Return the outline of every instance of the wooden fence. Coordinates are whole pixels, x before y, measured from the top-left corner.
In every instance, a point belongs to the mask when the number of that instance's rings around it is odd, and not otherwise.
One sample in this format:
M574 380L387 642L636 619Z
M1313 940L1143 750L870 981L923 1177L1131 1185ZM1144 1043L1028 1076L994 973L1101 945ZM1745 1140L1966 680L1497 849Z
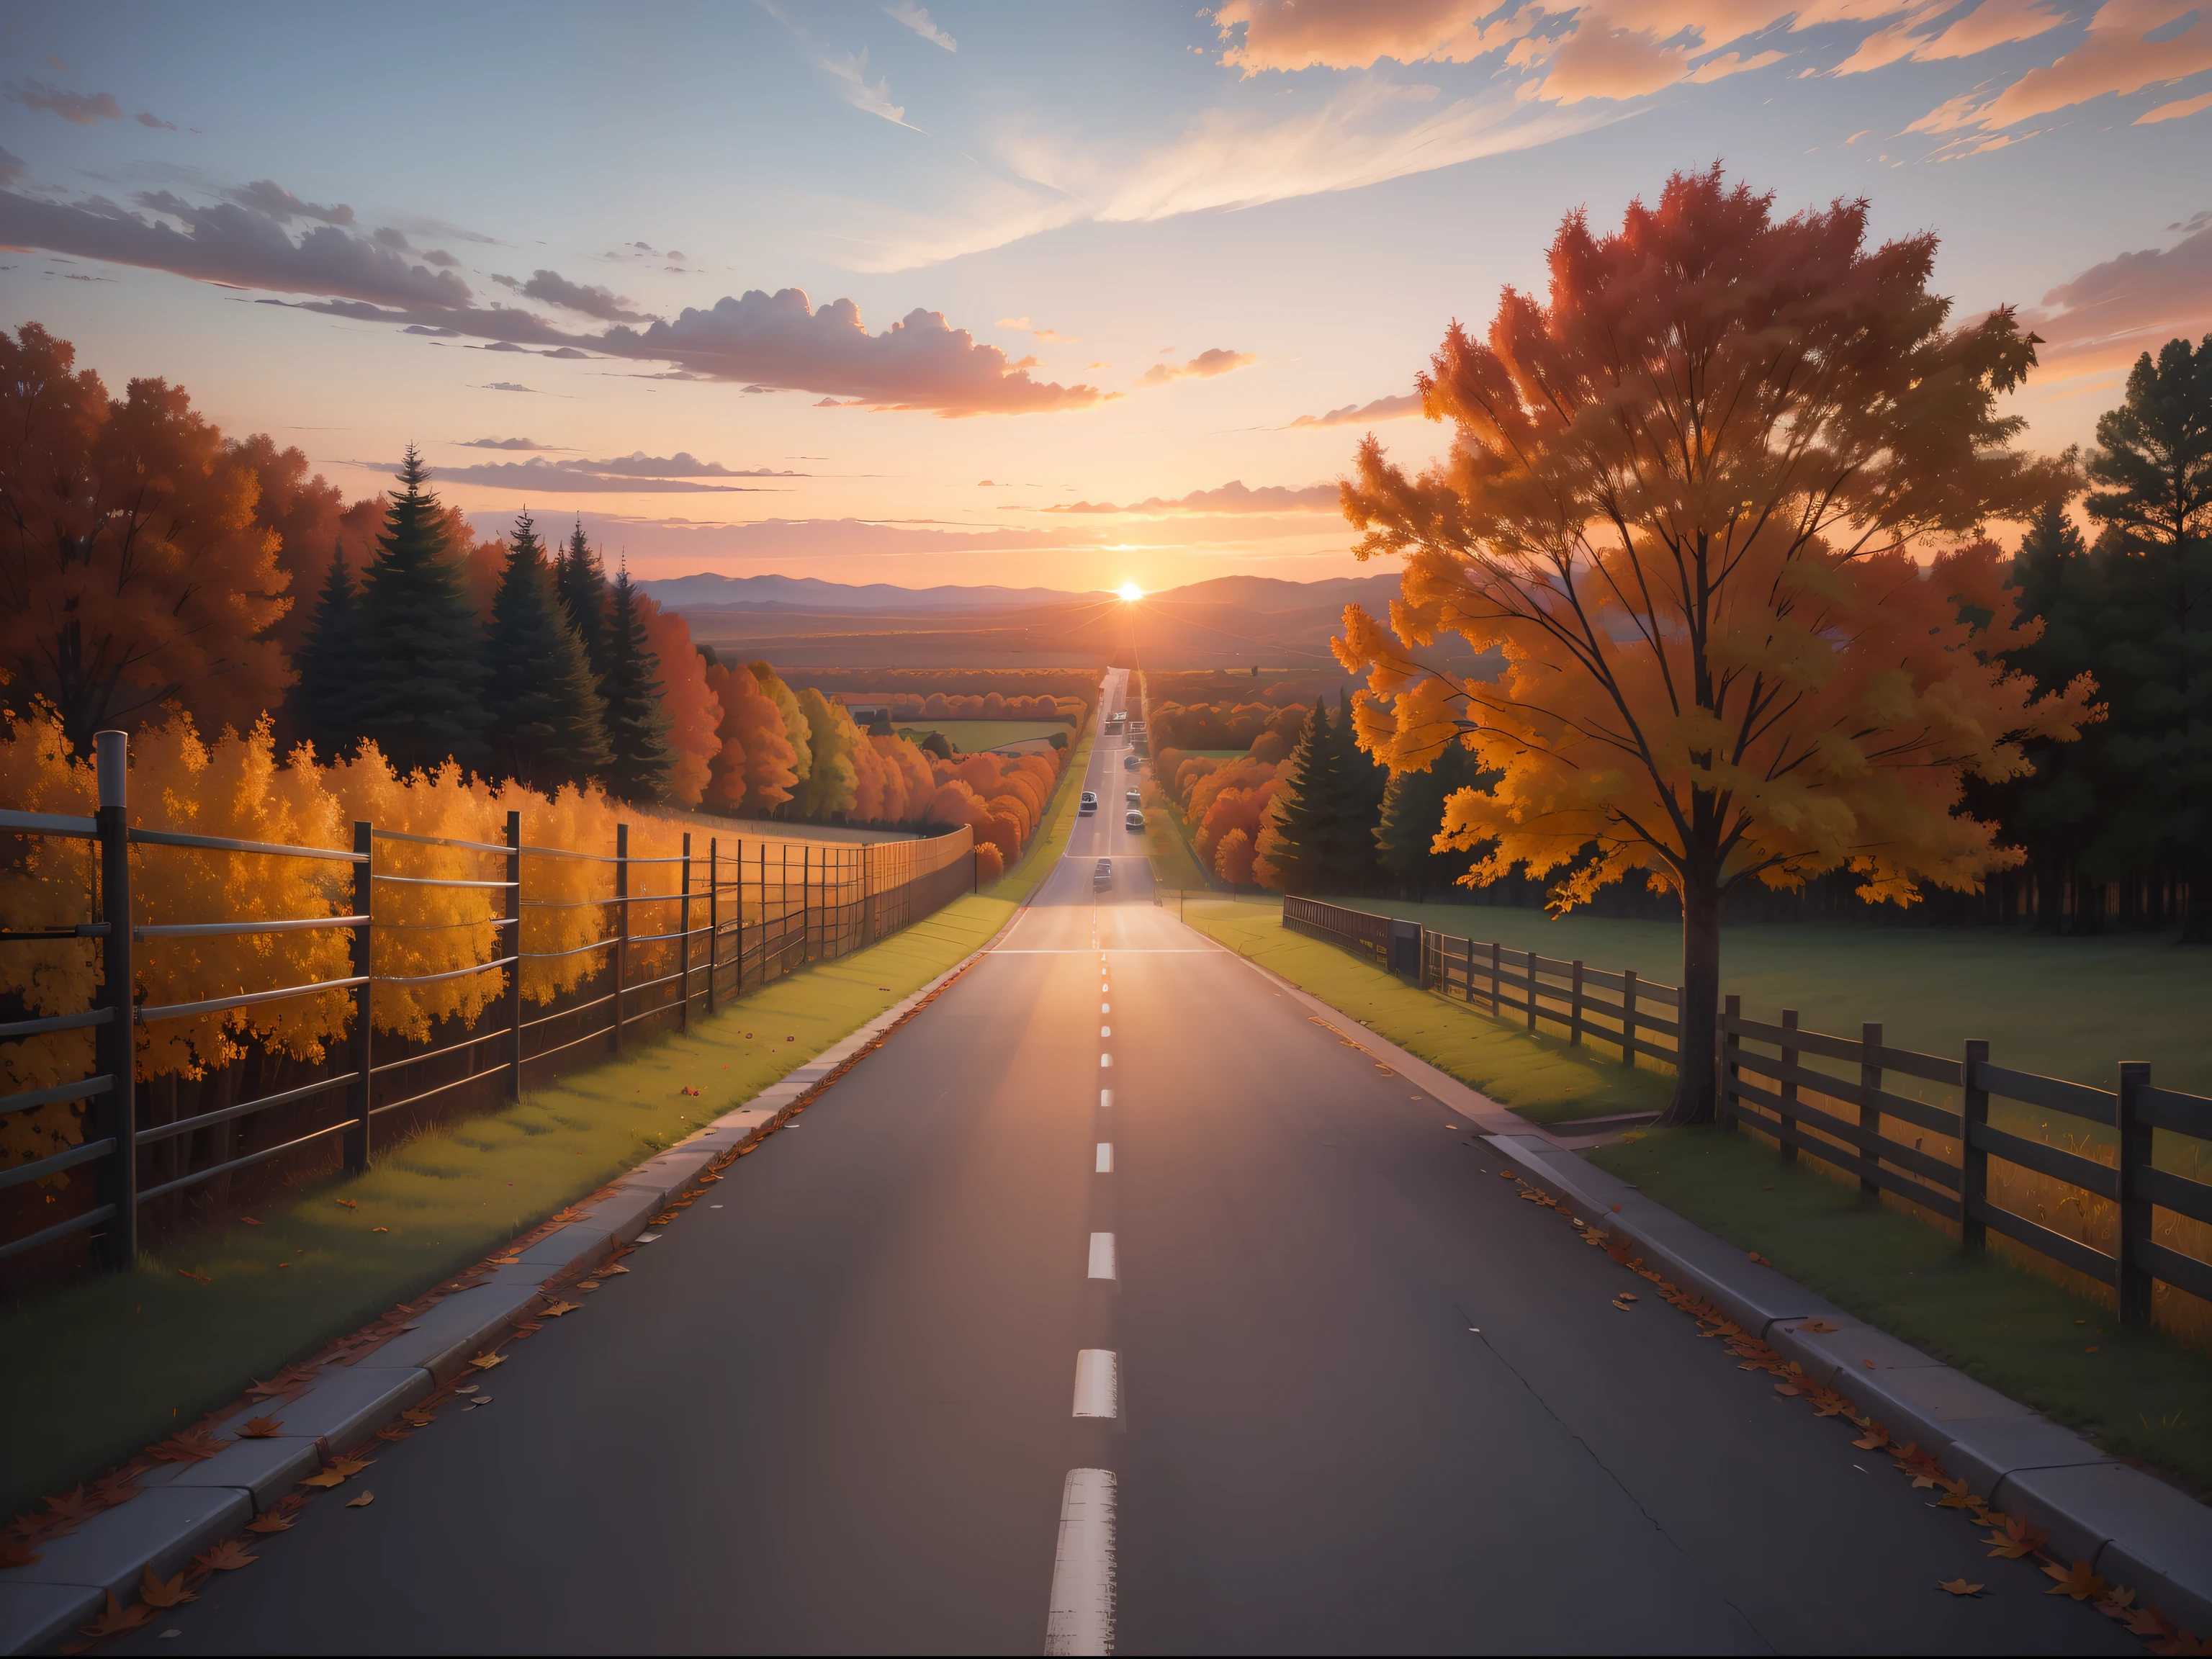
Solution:
M2212 1264L2156 1237L2181 1232L2157 1212L2212 1227L2212 1185L2154 1163L2156 1132L2212 1143L2212 1098L2154 1087L2148 1064L2123 1061L2112 1091L1993 1065L1985 1040L1967 1041L1956 1058L1887 1048L1880 1024L1865 1024L1856 1040L1801 1030L1796 1011L1783 1011L1779 1025L1746 1019L1731 995L1715 1033L1723 1076L1717 1118L1723 1129L1747 1128L1775 1139L1785 1161L1806 1155L1859 1178L1863 1192L1889 1194L1959 1227L1965 1249L1979 1251L1991 1231L2116 1291L2124 1323L2148 1322L2156 1280L2212 1302ZM1610 1045L1627 1066L1639 1056L1672 1066L1680 1042L1678 989L1637 976L1420 928L1416 982L1536 1033L1546 1021L1571 1042ZM1996 1200L2008 1182L1991 1180L1991 1159L2118 1207L2112 1250L2069 1237ZM1283 926L1352 949L1389 968L1395 919L1310 899L1285 897ZM2114 1163L1997 1127L1989 1121L1993 1098L2057 1114L2117 1135ZM1948 1087L1963 1109L1948 1110L1884 1087L1893 1073ZM1922 1130L1911 1146L1884 1131L1887 1121ZM1820 1069L1816 1060L1840 1063L1843 1073Z
M82 1079L0 1097L0 1116L83 1101L82 1135L68 1149L0 1170L0 1257L15 1278L67 1271L85 1260L114 1268L136 1262L143 1218L179 1219L182 1195L339 1142L347 1168L364 1169L373 1147L442 1111L520 1097L526 1074L541 1080L618 1052L637 1035L687 1027L697 1003L708 1011L803 965L860 950L975 889L974 838L969 828L927 840L877 843L757 844L683 834L675 856L633 857L626 823L606 854L524 844L520 813L509 813L502 844L415 836L356 823L349 850L246 842L129 827L121 733L100 733L100 810L94 819L0 811L0 836L94 842L98 921L70 927L0 930L0 944L83 939L100 956L102 991L88 1008L0 1022L0 1042L91 1027L94 1060ZM147 925L135 917L131 884L153 848L198 849L237 861L241 886L277 859L349 865L337 915ZM339 929L349 934L349 970L340 977L160 1006L142 1000L133 957L141 945L166 939L280 933ZM319 1062L292 1061L263 1048L193 1080L137 1077L137 1035L149 1027L303 997L344 998L344 1035ZM440 1019L422 1042L375 1029L370 1012L376 993L494 972L504 981L473 1019ZM381 932L475 927L489 941L479 960L436 973L398 975L379 964ZM438 890L479 893L489 902L483 920L424 924L379 912ZM521 964L580 955L594 964L526 1018ZM556 951L525 949L526 918L580 909L598 913L587 942ZM525 858L596 866L585 897L533 896L524 881ZM402 874L385 863L421 858L411 848L434 849L453 874ZM40 1194L35 1185L79 1169L90 1177ZM663 866L650 891L632 890L644 866Z

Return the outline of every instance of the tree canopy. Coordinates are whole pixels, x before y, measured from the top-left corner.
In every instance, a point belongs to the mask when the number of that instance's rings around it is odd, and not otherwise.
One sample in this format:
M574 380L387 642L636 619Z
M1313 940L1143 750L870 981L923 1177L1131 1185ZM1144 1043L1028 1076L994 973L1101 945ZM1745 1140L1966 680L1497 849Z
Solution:
M1599 235L1579 212L1565 218L1550 250L1547 298L1505 290L1486 341L1454 325L1419 386L1425 415L1457 428L1449 459L1415 477L1393 465L1370 435L1341 495L1364 557L1406 557L1393 633L1353 606L1337 653L1379 696L1360 702L1362 742L1395 770L1419 769L1459 735L1498 783L1452 795L1445 845L1489 850L1466 879L1486 884L1524 865L1564 909L1632 875L1680 894L1684 906L1683 1030L1711 1031L1717 1012L1720 904L1747 879L1784 887L1847 866L1867 896L1911 902L1923 881L1966 890L2019 856L1990 824L1959 814L1964 774L1998 782L2024 767L2023 739L2071 738L2092 714L2088 682L2044 692L2001 659L2030 637L1984 523L2026 514L2061 485L2063 469L2012 449L2021 423L1996 407L2034 362L2033 342L2007 308L1951 329L1948 302L1928 289L1936 241L1924 234L1869 249L1863 202L1775 219L1770 198L1727 182L1717 169L1671 178L1656 204L1632 204L1618 231ZM1712 1111L1716 1063L1709 1042L1686 1040L1668 1121L1703 1121ZM1462 679L1422 665L1422 650L1455 631L1496 672Z
M450 758L471 767L482 762L484 669L476 617L441 503L425 487L429 471L410 443L398 477L403 490L388 500L385 528L364 584L361 602L360 714L362 730L402 772L435 766Z

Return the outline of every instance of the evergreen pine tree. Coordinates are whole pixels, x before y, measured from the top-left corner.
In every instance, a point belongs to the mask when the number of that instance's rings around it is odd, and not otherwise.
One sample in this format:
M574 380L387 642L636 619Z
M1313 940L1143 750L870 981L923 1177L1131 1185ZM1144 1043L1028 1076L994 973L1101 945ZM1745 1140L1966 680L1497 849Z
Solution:
M1453 883L1471 866L1474 854L1468 850L1437 854L1431 848L1442 826L1445 801L1461 788L1485 787L1489 778L1462 742L1449 739L1425 771L1406 771L1389 776L1374 834L1379 864L1389 877L1413 886L1416 899L1425 897L1429 888Z
M599 556L586 540L579 515L566 548L556 558L554 567L556 586L568 616L583 645L593 677L603 678L607 669L605 656L607 586Z
M2101 416L2087 471L2097 486L2084 503L2088 516L2103 526L2096 556L2105 562L2119 627L2098 661L2097 678L2112 714L2105 743L2129 791L2124 807L2106 799L2090 860L2109 872L2166 876L2189 888L2181 942L2212 945L2212 335L2194 350L2185 337L2167 341L2154 361L2146 352L2134 366L2123 406Z
M486 738L493 767L548 793L563 785L581 785L609 764L604 708L581 641L562 605L542 544L526 510L516 518L508 557L493 601L484 652L488 672Z
M1358 890L1370 883L1377 870L1376 833L1390 778L1387 769L1376 763L1358 744L1349 691L1340 686L1338 708L1331 722L1347 792L1347 807L1337 831L1331 866L1337 879Z
M611 589L605 635L607 668L599 685L605 707L605 731L611 757L604 775L609 790L623 799L637 802L658 802L665 793L675 757L668 738L672 722L665 703L658 660L648 644L636 592L624 567Z
M340 546L334 544L330 567L295 662L298 678L289 696L289 709L301 732L325 760L335 759L350 750L361 736L357 675L360 618L359 594Z
M362 736L374 739L397 769L404 771L437 765L450 757L471 767L481 760L483 665L480 639L463 567L451 556L443 507L423 487L430 474L411 443L398 477L404 489L390 501L377 555L368 571L361 599L360 652L356 673Z
M1341 858L1340 838L1352 802L1337 739L1324 697L1318 698L1283 773L1286 783L1271 804L1259 848L1285 891L1300 895L1317 891L1340 877L1335 861Z

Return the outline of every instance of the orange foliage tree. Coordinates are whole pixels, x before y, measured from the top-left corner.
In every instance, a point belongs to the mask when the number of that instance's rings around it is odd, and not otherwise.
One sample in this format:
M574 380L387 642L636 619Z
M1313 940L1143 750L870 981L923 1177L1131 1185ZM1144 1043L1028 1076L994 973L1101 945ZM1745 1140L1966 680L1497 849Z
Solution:
M699 805L710 783L712 763L723 748L723 710L706 674L707 665L695 646L687 623L679 613L665 610L649 596L640 594L638 602L648 643L659 663L670 724L669 740L674 757L668 785L668 804L686 807Z
M1863 896L1911 903L1923 881L1966 891L2021 855L1959 809L1965 775L1997 781L2023 771L2022 737L2069 739L2095 714L2086 680L2047 695L2002 665L2040 625L2020 622L1996 550L1976 533L1990 518L2019 518L2051 493L2059 471L2010 448L2021 424L1994 408L2033 364L2033 343L2006 308L1955 330L1928 284L1936 241L1925 234L1869 250L1863 202L1775 221L1769 197L1726 185L1718 170L1670 179L1656 206L1632 204L1619 232L1600 237L1572 214L1551 246L1549 304L1507 289L1485 343L1453 326L1420 386L1425 415L1458 428L1449 459L1414 478L1390 464L1370 435L1341 497L1365 557L1407 557L1391 632L1350 606L1339 659L1370 676L1358 710L1360 743L1394 770L1423 769L1446 743L1462 740L1501 781L1451 796L1437 848L1486 849L1465 880L1485 885L1523 863L1563 911L1632 874L1680 896L1684 919L1680 1055L1669 1124L1708 1121L1715 1104L1720 915L1726 893L1749 879L1785 888L1842 866L1862 875ZM1446 629L1498 656L1494 675L1458 682L1419 661Z
M246 726L278 700L291 675L282 649L265 636L291 606L275 533L255 521L260 483L254 467L228 453L218 429L191 410L185 392L159 380L132 380L123 399L111 400L96 374L74 371L74 348L27 323L13 339L0 332L0 674L19 713L40 697L56 708L70 748L85 754L97 729L132 723L175 701L208 723Z

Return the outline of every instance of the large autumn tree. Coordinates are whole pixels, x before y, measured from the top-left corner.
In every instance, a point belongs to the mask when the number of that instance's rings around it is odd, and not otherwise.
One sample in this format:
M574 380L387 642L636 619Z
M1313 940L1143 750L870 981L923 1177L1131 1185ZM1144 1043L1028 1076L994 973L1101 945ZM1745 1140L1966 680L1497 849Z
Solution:
M21 714L37 699L54 707L71 748L83 754L100 727L135 726L169 702L185 708L208 729L246 726L280 701L290 675L282 649L267 636L293 604L275 532L256 520L261 486L254 467L229 452L219 430L192 409L185 392L158 379L131 380L123 398L112 400L96 374L75 369L74 348L32 322L11 337L0 331L0 697Z
M1714 1110L1721 910L1729 890L1750 880L1784 888L1841 866L1862 875L1861 895L1910 903L1924 881L1966 890L2021 855L1959 807L1965 774L1999 781L2023 768L2022 739L2069 737L2091 714L2087 682L2045 694L2002 661L2026 636L1984 522L2022 516L2060 486L2057 463L2033 463L2010 447L2021 424L1995 407L2033 364L2033 342L2006 308L1957 328L1929 284L1936 239L1926 234L1869 248L1863 201L1776 220L1769 197L1727 182L1717 168L1670 179L1656 204L1632 204L1618 232L1600 235L1579 212L1566 217L1550 250L1548 301L1507 289L1485 341L1453 325L1420 387L1425 415L1457 428L1449 457L1416 477L1390 464L1370 435L1341 495L1364 557L1405 556L1394 635L1352 606L1338 655L1370 677L1360 705L1362 743L1395 769L1419 769L1455 732L1498 782L1451 797L1438 847L1487 849L1465 880L1484 885L1524 865L1564 911L1628 876L1680 894L1684 915L1679 1078L1665 1122L1706 1121ZM1419 659L1449 630L1500 665L1486 678L1453 678Z

